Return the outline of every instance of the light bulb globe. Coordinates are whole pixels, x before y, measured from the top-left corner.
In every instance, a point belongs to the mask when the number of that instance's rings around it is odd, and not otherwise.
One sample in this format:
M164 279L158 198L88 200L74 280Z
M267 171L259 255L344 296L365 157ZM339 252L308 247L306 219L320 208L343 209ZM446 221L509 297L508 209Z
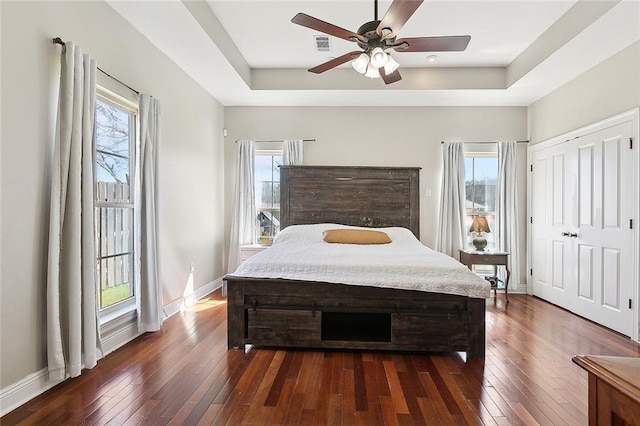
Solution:
M352 63L352 66L357 72L361 74L365 74L367 70L367 68L369 64L369 58L367 54L363 53L357 57Z
M369 65L365 74L364 73L365 77L374 78L380 78L379 69L374 67L373 65Z
M371 51L370 56L370 64L376 69L384 66L388 59L388 54L384 52L383 48L377 47Z
M392 74L395 71L399 68L399 63L394 60L392 56L387 54L388 56L387 62L384 66L385 74L388 75Z

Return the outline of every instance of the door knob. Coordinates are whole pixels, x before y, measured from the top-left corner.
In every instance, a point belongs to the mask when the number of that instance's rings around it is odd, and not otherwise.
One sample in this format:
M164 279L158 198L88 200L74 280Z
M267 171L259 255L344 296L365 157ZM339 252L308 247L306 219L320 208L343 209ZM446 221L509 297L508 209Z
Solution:
M568 237L577 238L578 234L577 233L569 232L561 232L561 236L566 237Z
M571 234L568 232L561 232L561 236L566 237L567 237Z

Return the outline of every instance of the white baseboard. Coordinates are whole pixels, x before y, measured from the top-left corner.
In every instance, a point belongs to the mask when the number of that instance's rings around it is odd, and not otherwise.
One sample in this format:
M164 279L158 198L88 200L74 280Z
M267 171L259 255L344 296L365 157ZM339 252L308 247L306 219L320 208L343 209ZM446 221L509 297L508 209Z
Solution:
M179 312L185 308L193 305L198 300L208 295L222 286L222 277L221 277L213 281L200 287L190 294L177 299L166 305L163 309L166 318L167 318Z
M527 284L525 283L510 283L508 291L509 294L527 294ZM498 289L504 292L504 288L501 287Z
M525 282L515 282L512 278L509 283L508 293L511 294L527 294L527 283ZM504 292L504 288L505 287L501 286L497 289L503 292Z
M48 369L44 368L31 374L19 381L0 390L0 417L20 406L63 381L50 382L48 379Z
M4 415L53 387L62 382L63 380L51 382L48 378L48 370L46 367L36 372L31 374L17 382L0 390L0 417ZM108 323L105 334L102 341L102 357L110 353L139 336L135 311L131 315L127 314Z
M527 284L525 283L521 283L513 287L515 288L513 290L513 291L510 290L510 294L512 291L514 294L527 294L528 292Z
M48 377L48 370L46 367L27 376L21 380L4 388L0 389L0 417L20 406L63 381L49 382ZM139 336L135 316L132 322L130 317L122 319L123 323L117 330L105 336L102 343L103 349L103 355L109 354ZM192 293L170 303L163 308L166 317L173 315L185 307L193 305L197 300L213 292L222 286L222 277L202 286Z
M191 295L185 296L185 306L191 306L197 302L200 299L208 295L217 289L222 287L222 277L221 277L201 287L194 291Z

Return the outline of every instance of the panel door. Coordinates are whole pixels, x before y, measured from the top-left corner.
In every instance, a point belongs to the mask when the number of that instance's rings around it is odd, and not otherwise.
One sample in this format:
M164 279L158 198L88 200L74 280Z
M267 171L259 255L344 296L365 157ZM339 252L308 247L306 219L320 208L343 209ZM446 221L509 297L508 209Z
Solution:
M629 121L556 145L532 152L531 206L533 222L531 227L532 247L532 290L533 294L619 332L631 336L633 328L633 312L629 307L629 301L633 296L633 233L628 224L633 215L633 156L628 146L633 129Z
M631 123L627 122L605 129L575 140L572 144L577 153L577 188L575 230L574 240L577 266L576 299L574 312L626 335L631 336L633 328L633 311L628 305L633 296L633 234L629 221L633 216L633 157L629 145L632 129Z
M576 272L571 260L575 257L573 244L561 234L571 228L575 209L573 201L576 178L572 168L575 153L567 145L563 144L536 151L532 155L533 172L531 189L532 193L532 255L533 265L532 286L533 294L567 309L571 309L575 292L572 287Z

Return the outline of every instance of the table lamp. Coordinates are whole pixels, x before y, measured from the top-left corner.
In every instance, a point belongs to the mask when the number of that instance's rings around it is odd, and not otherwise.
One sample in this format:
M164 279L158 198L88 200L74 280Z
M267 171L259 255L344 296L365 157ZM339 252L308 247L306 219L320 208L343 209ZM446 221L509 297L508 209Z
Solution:
M487 233L491 232L486 217L482 216L475 216L470 227L469 231L478 233L474 239L473 239L472 243L477 251L483 251L487 244L486 238L484 238L483 233Z

